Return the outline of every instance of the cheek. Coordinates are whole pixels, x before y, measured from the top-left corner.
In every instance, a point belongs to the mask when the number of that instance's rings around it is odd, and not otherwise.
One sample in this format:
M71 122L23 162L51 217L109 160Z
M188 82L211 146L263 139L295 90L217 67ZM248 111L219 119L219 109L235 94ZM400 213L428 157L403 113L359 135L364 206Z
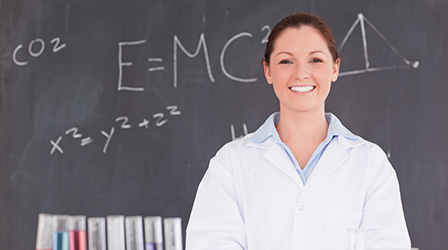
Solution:
M273 80L274 84L276 82L281 84L282 83L286 83L287 79L289 78L290 74L289 70L283 68L283 69L276 67L277 68L273 68L271 72L272 73L271 76Z
M283 89L283 85L279 84L279 83L278 79L274 79L274 84L273 82L272 86L275 94L279 99L281 95L282 94L281 89Z
M328 96L329 92L330 92L331 86L332 75L328 69L329 68L326 68L315 72L315 79L318 83L321 91L325 96Z
M323 67L319 69L314 73L316 73L315 76L320 80L318 81L322 84L331 84L332 79L333 75L333 68Z

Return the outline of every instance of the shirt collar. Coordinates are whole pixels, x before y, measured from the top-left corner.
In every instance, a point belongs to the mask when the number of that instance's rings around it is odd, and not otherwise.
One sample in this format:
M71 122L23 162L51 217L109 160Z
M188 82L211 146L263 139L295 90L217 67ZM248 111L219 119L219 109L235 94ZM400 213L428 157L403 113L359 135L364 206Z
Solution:
M279 120L280 116L280 112L274 112L264 123L249 139L252 142L256 143L260 143L266 140L270 137L273 137L274 140L278 142L281 141L277 131L275 127L276 124ZM331 113L326 113L325 115L326 119L329 124L326 140L338 136L342 136L349 139L354 140L359 140L360 138L352 133L346 128L343 125L337 117Z

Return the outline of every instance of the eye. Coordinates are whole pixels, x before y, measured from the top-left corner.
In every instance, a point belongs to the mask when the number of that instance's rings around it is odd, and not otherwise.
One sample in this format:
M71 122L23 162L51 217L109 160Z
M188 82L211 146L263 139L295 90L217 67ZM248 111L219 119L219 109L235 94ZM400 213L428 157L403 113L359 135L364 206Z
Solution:
M309 61L312 63L317 63L322 62L324 61L318 58L314 58Z
M281 64L292 64L292 61L285 59L283 60L282 60L278 63Z

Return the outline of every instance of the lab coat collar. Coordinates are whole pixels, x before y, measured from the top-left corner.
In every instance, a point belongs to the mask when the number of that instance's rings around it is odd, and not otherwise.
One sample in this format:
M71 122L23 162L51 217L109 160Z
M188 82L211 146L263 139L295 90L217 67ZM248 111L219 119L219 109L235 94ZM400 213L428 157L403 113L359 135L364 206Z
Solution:
M300 189L304 189L303 197L305 197L308 192L310 192L321 183L348 158L346 151L347 149L358 146L364 143L363 139L354 140L341 136L335 138L328 146L304 187L304 185L297 172L284 149L270 137L260 143L256 143L249 140L246 142L246 146L250 147L254 147L267 150L263 153L263 157L288 176Z
M353 134L346 128L342 124L336 116L330 113L324 114L329 124L328 136L334 137L328 146L310 177L305 185L305 189L310 191L323 181L338 167L343 163L348 156L344 150L362 144L363 140L359 137ZM303 190L304 184L284 149L280 145L278 142L280 139L276 130L275 125L279 121L280 113L276 112L271 115L257 131L247 136L247 146L265 149L264 157L288 176Z
M265 121L263 125L259 127L257 131L252 134L248 139L253 142L257 142L259 143L264 141L271 137L273 137L277 142L281 141L275 126L278 122L280 118L280 112L276 112L271 114L269 118ZM336 116L331 113L325 113L325 117L329 125L327 134L327 138L331 138L339 136L342 136L352 140L359 140L360 138L348 130L340 121Z

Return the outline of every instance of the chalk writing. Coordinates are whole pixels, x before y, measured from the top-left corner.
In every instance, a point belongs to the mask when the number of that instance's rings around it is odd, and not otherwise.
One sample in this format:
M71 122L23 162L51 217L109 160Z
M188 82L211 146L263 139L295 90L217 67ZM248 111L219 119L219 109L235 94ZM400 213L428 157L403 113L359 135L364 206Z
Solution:
M114 121L118 122L122 122L121 124L121 128L124 129L128 129L132 127L129 123L128 125L129 119L129 118L125 116L123 116L116 118L116 120Z
M45 49L45 42L42 38L37 38L29 42L28 49L28 54L33 57L38 57L42 55ZM12 55L12 59L15 64L19 66L24 66L28 64L28 60L20 60L18 59L18 55L19 51L23 48L23 44L19 44L14 50ZM50 43L54 45L52 51L54 53L56 53L66 47L66 43L61 43L61 39L58 37L51 39Z
M67 130L65 133L67 135L71 133L72 133L72 137L76 139L77 138L78 138L82 137L82 134L78 133L78 128L74 127L72 128Z
M206 62L207 70L209 77L212 82L215 82L211 70L210 62L207 49L204 33L201 33L199 41L198 46L196 50L193 54L189 53L181 43L176 34L174 37L174 46L173 51L174 49L173 58L174 80L174 86L176 89L177 85L177 48L179 47L187 56L191 58L196 57L199 53L199 52L202 46L204 50L204 54Z
M168 117L178 116L182 114L177 105L171 105L166 107L164 112L158 112L153 114L151 119L144 118L137 123L137 128L144 128L145 130L149 129L150 124L154 124L155 127L160 127L164 125L169 121ZM80 140L81 147L87 146L95 141L91 136L84 137L83 133L81 133L79 128L73 127L66 130L64 134L70 138L76 140ZM100 134L103 135L105 140L102 152L105 154L113 137L116 130L116 126L112 126L110 130L106 131L101 129ZM127 130L133 128L133 124L130 119L126 116L120 116L115 119L118 129ZM64 136L60 136L55 140L50 140L51 147L50 152L50 156L58 152L61 154L65 154L60 144Z
M59 145L60 141L61 143L62 137L63 136L59 136L57 140L56 141L55 143L53 140L50 140L50 142L52 146L50 153L50 155L53 155L56 150L60 152L62 154L63 154L63 150L62 149Z
M341 51L355 28L359 25L361 29L363 47L364 65L363 69L345 72L341 72L340 76L354 75L377 71L406 67L418 68L420 61L410 61L403 56L369 20L367 20L363 14L359 13L356 20L350 28L341 43L340 47ZM370 26L381 38L394 53L402 59L405 66L371 67L369 58L367 42L366 24ZM173 36L173 87L178 88L178 69L179 51L190 58L197 57L202 50L203 53L208 76L211 82L215 82L211 66L205 33L201 33L199 39L196 49L191 53L182 43L180 38L176 35ZM135 91L140 92L145 90L144 85L136 86L131 83L124 83L124 68L133 66L133 61L124 61L123 56L126 47L133 46L138 46L147 43L146 39L131 41L123 41L118 43L118 91ZM20 44L15 47L12 54L12 59L15 64L19 66L26 66L29 62L28 57L36 58L42 55L46 49L46 42L40 37L30 41L28 45L28 50L24 50L24 45ZM245 83L258 81L257 77L247 78L230 74L225 64L225 56L230 47L237 47L235 43L241 39L253 39L253 34L248 32L242 32L234 35L225 43L221 50L219 58L220 69L224 76L233 81ZM181 114L176 105L165 107L170 113L158 112L153 114L148 118L144 118L137 123L138 128L148 129L152 122L156 127L160 127L168 122L168 116L175 116ZM94 142L93 138L89 136L85 137L80 133L78 128L74 127L65 131L65 135L70 136L71 134L72 139L81 140L80 145L84 147ZM159 57L147 57L148 71L152 73L165 70L164 59ZM60 144L64 137L60 136L55 140L50 140L51 147L50 154L52 155L58 152L63 155L64 151ZM114 119L119 125L119 129L130 129L134 127L127 116L121 116ZM101 133L106 139L102 153L106 153L109 144L115 132L115 125L107 132L102 130ZM53 45L52 52L57 53L67 47L58 36L49 41ZM265 25L261 27L260 31L265 33L261 41L261 45L267 43L271 30L270 25ZM235 129L232 123L231 128L232 141L238 138L235 134ZM247 125L243 124L244 135L247 135Z
M153 117L154 118L156 119L156 126L159 127L166 123L167 121L167 119L164 119L164 114L162 113L156 113L158 114L154 114Z
M173 87L178 88L178 72L179 56L180 52L191 58L197 57L201 51L203 51L205 63L207 70L208 77L212 83L215 81L212 71L208 49L205 34L201 33L199 37L199 42L194 52L190 52L182 43L180 39L177 35L174 35L173 40ZM142 39L144 40L126 41L119 42L118 47L118 65L119 69L118 84L118 91L143 91L146 89L141 86L138 87L125 85L123 81L124 76L123 69L125 67L129 67L133 66L133 62L123 61L124 48L127 46L136 46L145 44L148 40ZM229 47L239 39L244 37L253 38L252 34L248 32L242 32L233 36L226 42L221 51L220 56L220 67L223 74L230 79L237 82L254 82L258 80L258 78L245 78L232 75L228 72L225 63L225 55ZM165 70L165 66L160 66L156 64L164 62L163 58L153 58L151 57L146 60L152 65L148 69L149 72L161 71ZM261 29L262 32L266 32L265 36L261 41L262 44L267 42L267 39L272 29L268 25L264 25Z
M145 41L147 40L140 40L138 41L119 42L118 46L119 50L118 55L119 75L118 84L118 91L124 90L133 91L142 91L145 89L142 87L132 87L124 86L122 85L123 73L123 67L127 66L131 66L134 64L131 62L123 62L122 57L122 53L124 45L125 46L139 45L147 42Z
M172 106L167 106L166 109L170 111L170 115L180 115L181 113L182 112L178 110L177 111L178 107L174 105Z
M149 120L145 119L144 118L142 122L137 125L140 127L146 127L144 128L149 129Z
M160 66L158 67L152 67L147 70L150 72L163 70L166 68L162 66L160 68ZM163 62L163 59L161 58L148 58L148 62Z
M90 137L85 137L87 138L83 138L81 141L81 145L82 147L87 145L93 142L93 139Z
M107 139L105 145L104 143L103 151L101 151L105 154L106 152L111 139L114 133L115 129L116 128L112 127L108 135L105 131L101 131L101 134L105 136Z
M258 78L254 78L246 79L241 78L230 75L225 68L224 63L224 56L228 46L234 41L239 38L244 36L251 37L252 37L252 34L245 32L241 33L240 33L232 37L224 46L221 53L220 57L220 61L221 69L225 76L235 81L242 82L254 82L258 80Z
M389 70L398 68L409 67L417 68L419 65L419 61L412 62L408 60L396 50L379 30L368 20L365 17L362 13L359 13L357 18L345 36L340 46L338 47L342 50L347 41L358 24L360 25L363 45L363 50L365 65L364 69L349 71L340 73L339 76L343 76L360 74L365 73L377 71ZM396 55L400 57L405 64L405 66L399 66L377 67L371 68L370 65L368 50L367 41L367 36L365 28L365 23L367 23L381 38L392 50Z
M271 30L270 26L266 25L262 27L261 30L262 31L266 30L267 32L264 38L262 39L261 44L266 44L268 41L269 36L271 32Z
M359 25L361 29L363 46L363 52L365 64L363 69L342 72L338 75L343 76L359 74L377 71L408 67L418 68L420 61L409 61L393 47L383 34L361 13L359 13L356 20L348 31L339 47L341 51L355 28ZM367 36L365 26L366 24L370 26L392 50L397 55L401 58L405 65L399 66L377 67L371 67L369 57L367 46ZM209 79L213 83L215 79L212 72L205 33L201 33L199 37L199 41L193 54L183 45L180 38L176 35L173 36L173 87L178 88L178 69L179 51L190 58L194 58L198 56L201 51L203 51L206 66ZM126 67L133 67L133 61L123 61L123 54L126 47L131 46L137 46L147 43L146 39L132 41L123 41L118 43L118 91L135 91L140 92L145 90L145 86L132 86L132 83L128 84L123 83L124 74L123 69ZM258 78L254 77L245 78L233 75L229 73L225 64L225 56L228 49L241 38L253 38L253 34L248 32L241 32L231 37L224 45L221 51L219 60L221 72L229 79L233 81L245 83L258 81ZM35 58L41 56L45 50L46 45L44 39L37 38L29 42L27 54ZM13 51L12 58L15 64L23 67L29 63L26 53L21 52L24 46L23 44L19 44ZM150 65L148 72L164 71L166 67L162 65L165 59L157 57L155 58L150 57L147 60ZM66 44L61 42L61 38L55 37L50 42L53 46L52 53L56 53L65 48ZM266 33L260 43L266 44L271 31L270 25L263 25L260 31Z

